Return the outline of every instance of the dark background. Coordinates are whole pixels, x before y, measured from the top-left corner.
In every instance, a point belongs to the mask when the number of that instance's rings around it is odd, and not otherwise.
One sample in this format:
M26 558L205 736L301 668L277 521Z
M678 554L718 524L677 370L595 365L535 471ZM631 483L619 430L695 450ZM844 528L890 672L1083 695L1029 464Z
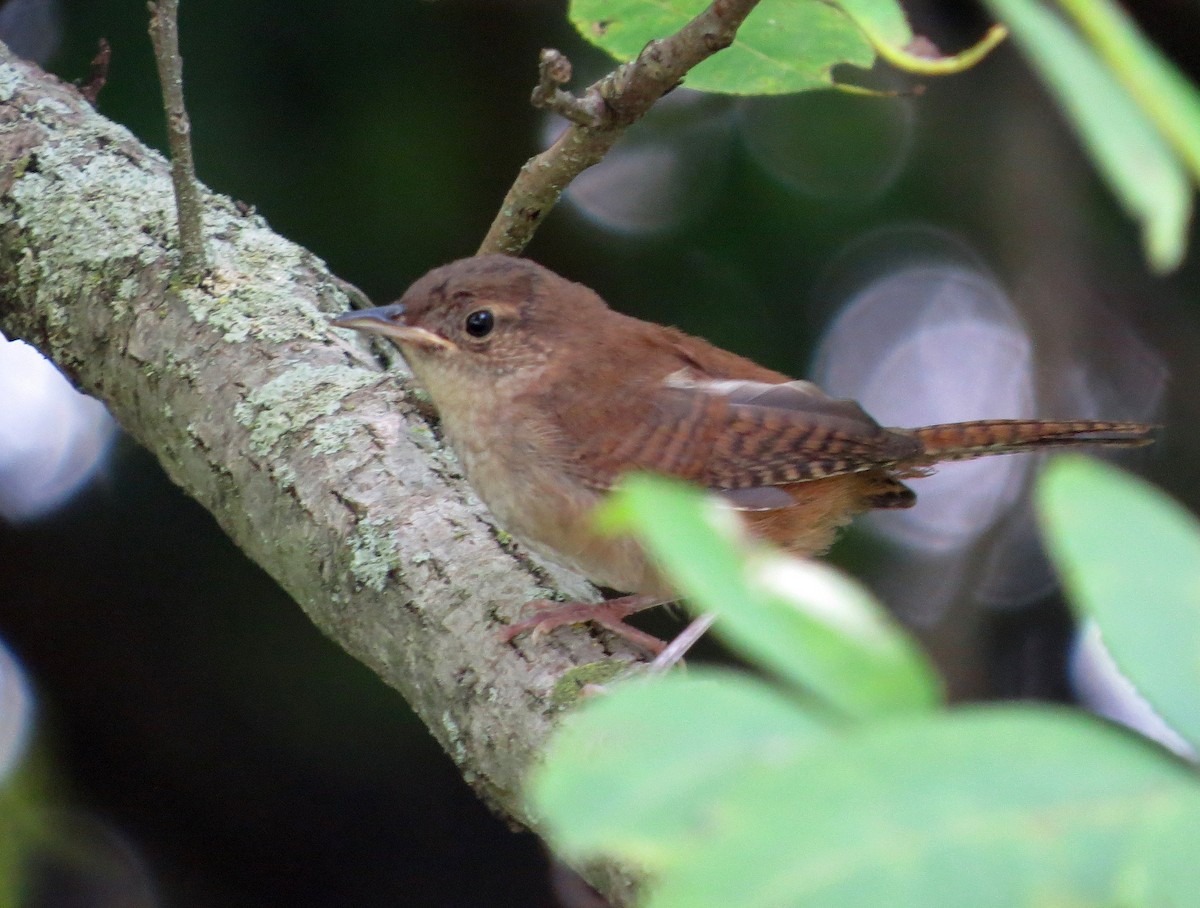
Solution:
M0 526L0 635L22 663L38 696L36 751L72 846L46 849L31 904L224 906L555 905L539 845L487 815L397 695L317 633L299 611L131 441L120 438L95 481L52 517ZM1007 45L977 69L907 95L913 82L883 71L857 79L907 93L895 99L826 94L746 108L724 99L679 99L629 140L629 149L673 147L676 184L663 188L650 212L636 210L642 172L598 186L589 200L554 212L528 254L597 290L621 310L681 326L790 374L808 375L817 343L850 291L923 243L937 260L969 261L1008 290L1034 344L1039 389L1062 387L1061 362L1085 359L1101 383L1128 386L1127 337L1153 351L1151 374L1127 395L1099 395L1127 416L1155 417L1169 427L1153 455L1127 461L1195 508L1200 494L1195 383L1197 357L1196 256L1168 279L1148 275L1133 227L1098 181L1065 125L1014 49ZM559 2L184 0L181 33L198 171L208 186L258 207L272 225L382 302L397 296L427 268L473 252L521 162L538 149L545 118L527 104L541 46L562 48L586 78L608 65L575 37ZM934 611L907 606L960 696L1069 696L1063 668L1071 628L1056 594L1044 589L995 610L970 593L992 560L987 533L955 559L954 592ZM84 76L100 36L114 46L110 77L97 106L148 143L164 147L163 122L141 0L65 0L60 9L61 39L47 66L68 81ZM945 561L905 557L882 537L856 530L832 557L875 583L887 602L949 575ZM1195 74L1200 7L1164 0L1130 6L1176 62ZM976 40L988 22L972 3L908 3L916 27L950 50ZM767 168L755 149L778 142L783 160L803 162L792 178Z

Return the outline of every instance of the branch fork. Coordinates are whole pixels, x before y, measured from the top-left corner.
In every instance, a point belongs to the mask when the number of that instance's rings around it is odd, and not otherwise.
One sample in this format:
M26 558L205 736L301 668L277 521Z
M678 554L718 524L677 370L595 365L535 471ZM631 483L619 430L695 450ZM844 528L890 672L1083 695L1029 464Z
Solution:
M543 50L539 63L539 82L533 93L533 105L561 114L571 123L548 149L524 163L477 253L520 255L542 221L574 178L604 157L628 127L644 116L657 100L676 87L691 68L732 43L740 26L760 0L716 0L673 35L649 42L635 60L622 65L576 97L561 88L571 77L570 61L557 50Z
M557 49L542 49L539 60L539 81L531 96L531 104L536 108L551 111L578 125L593 128L601 128L604 116L604 99L593 87L582 97L576 97L560 87L569 82L572 76L572 67L569 59Z

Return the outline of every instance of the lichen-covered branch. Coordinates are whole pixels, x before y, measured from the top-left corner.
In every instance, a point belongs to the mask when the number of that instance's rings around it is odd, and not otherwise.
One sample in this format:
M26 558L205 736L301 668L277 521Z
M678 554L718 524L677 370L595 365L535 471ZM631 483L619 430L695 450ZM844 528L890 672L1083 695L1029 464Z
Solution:
M271 232L263 220L206 191L202 194L211 268L200 287L171 280L178 263L172 186L166 162L122 128L97 115L77 91L13 57L0 44L0 332L35 343L82 389L104 400L125 429L157 456L173 480L210 510L228 534L287 590L321 629L402 693L477 790L498 809L525 823L519 788L560 707L580 685L622 671L635 658L618 643L578 629L506 645L497 636L497 615L510 620L524 602L555 588L581 599L595 594L577 579L507 550L489 516L461 479L452 457L417 413L401 374L382 370L369 348L329 330L328 315L347 308L347 296L315 256Z
M526 162L509 190L477 253L519 255L569 183L580 173L602 160L626 129L644 115L658 99L677 86L688 71L708 57L732 43L739 27L759 0L715 0L674 35L648 43L639 56L590 86L580 98L572 98L558 87L569 78L569 66L558 51L543 51L533 102L561 113L572 121L550 148Z
M171 169L176 205L180 247L182 251L180 271L189 280L196 280L208 268L204 240L203 211L194 164L190 133L190 122L184 102L181 58L178 41L178 0L159 0L148 4L150 15L149 32L154 48L168 130L168 140L171 153Z

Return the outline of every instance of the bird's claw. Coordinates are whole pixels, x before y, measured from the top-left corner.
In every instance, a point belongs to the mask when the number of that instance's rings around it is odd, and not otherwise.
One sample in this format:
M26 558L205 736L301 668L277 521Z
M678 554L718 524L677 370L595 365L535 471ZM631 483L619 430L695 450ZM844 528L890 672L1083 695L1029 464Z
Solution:
M500 636L504 642L509 642L519 635L528 633L535 642L551 631L559 627L590 622L597 624L654 656L658 655L667 646L663 641L626 623L624 618L655 603L642 596L628 596L599 603L563 602L542 599L528 602L522 610L541 613L534 617L510 625L502 630Z

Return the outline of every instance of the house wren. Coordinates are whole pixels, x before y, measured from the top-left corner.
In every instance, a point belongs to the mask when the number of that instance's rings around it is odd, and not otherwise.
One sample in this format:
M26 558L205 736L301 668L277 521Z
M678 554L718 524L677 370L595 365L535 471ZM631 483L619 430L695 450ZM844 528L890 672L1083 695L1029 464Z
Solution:
M916 497L902 480L923 476L937 462L1068 445L1137 445L1149 443L1152 427L1134 423L1089 421L989 420L904 429L882 427L854 401L833 399L809 382L797 381L679 331L612 311L596 293L528 260L496 255L464 259L430 271L392 305L340 315L332 324L394 339L441 416L442 428L472 485L503 527L527 546L606 587L632 594L597 605L536 602L540 616L505 628L505 637L591 619L655 651L662 643L622 622L630 613L677 597L634 540L597 534L591 518L594 507L625 471L641 470L674 476L718 492L745 517L751 531L800 556L821 553L853 516L873 508L910 508Z

